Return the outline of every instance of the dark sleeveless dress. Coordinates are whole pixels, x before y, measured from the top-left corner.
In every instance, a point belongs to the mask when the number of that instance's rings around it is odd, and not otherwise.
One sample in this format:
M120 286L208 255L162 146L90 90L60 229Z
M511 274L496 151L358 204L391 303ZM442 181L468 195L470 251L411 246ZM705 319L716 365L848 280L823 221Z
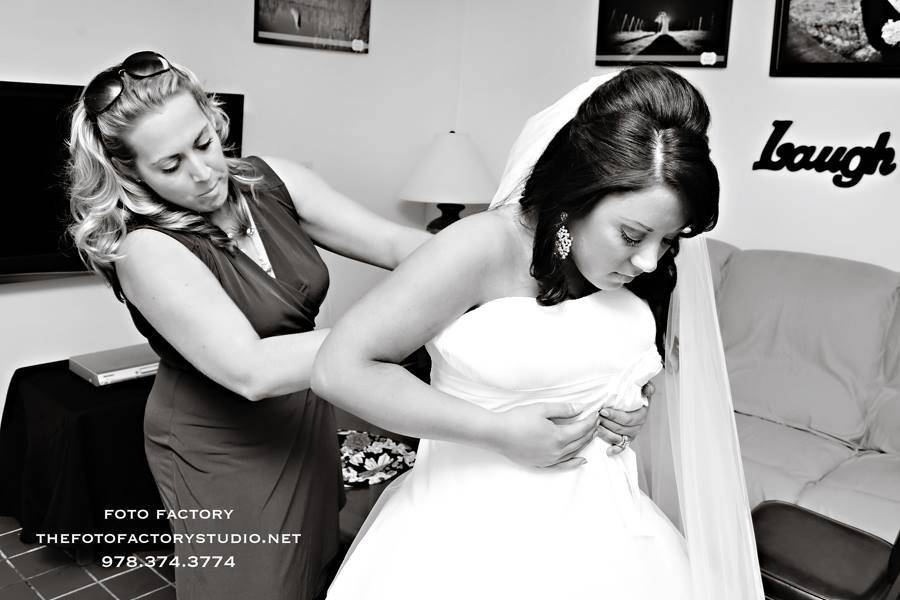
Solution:
M178 600L304 600L313 598L325 584L323 571L338 551L338 511L343 492L333 407L308 390L253 402L231 392L197 371L154 330L133 305L128 304L133 320L162 359L147 405L144 423L146 455L166 509L211 509L234 510L227 519L208 518L203 514L170 520L174 534L261 534L261 540L217 536L207 544L199 536L176 542L176 553L182 566L175 569ZM328 286L328 272L312 242L301 226L286 187L268 165L256 157L248 159L265 179L257 187L258 202L248 204L276 276L274 280L241 251L233 255L196 236L163 231L183 244L209 268L261 337L310 331ZM187 566L195 562L202 565L204 556L234 557L232 566ZM275 544L268 534L301 534L279 538Z

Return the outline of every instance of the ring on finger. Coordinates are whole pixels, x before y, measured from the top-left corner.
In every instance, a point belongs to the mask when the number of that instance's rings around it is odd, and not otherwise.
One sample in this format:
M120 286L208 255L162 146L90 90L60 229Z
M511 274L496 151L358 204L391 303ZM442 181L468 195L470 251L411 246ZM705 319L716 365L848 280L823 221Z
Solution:
M615 444L618 446L624 450L624 449L628 448L631 442L630 436L622 434L622 438L618 444Z

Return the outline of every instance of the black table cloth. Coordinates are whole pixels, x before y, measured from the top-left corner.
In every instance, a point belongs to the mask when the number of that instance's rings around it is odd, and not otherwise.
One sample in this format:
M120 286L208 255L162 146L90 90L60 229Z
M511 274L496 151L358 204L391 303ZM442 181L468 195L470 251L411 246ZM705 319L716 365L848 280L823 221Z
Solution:
M142 425L144 408L154 378L149 377L97 387L70 372L66 360L17 369L11 380L0 428L0 515L14 516L22 526L21 539L27 542L39 541L35 534L164 533L169 531L168 520L157 518L156 512L162 505L144 454ZM166 547L157 543L122 546L116 544L89 544L91 550L106 553ZM147 510L150 518L109 519L103 516L106 509ZM85 549L75 544L51 544L78 551Z

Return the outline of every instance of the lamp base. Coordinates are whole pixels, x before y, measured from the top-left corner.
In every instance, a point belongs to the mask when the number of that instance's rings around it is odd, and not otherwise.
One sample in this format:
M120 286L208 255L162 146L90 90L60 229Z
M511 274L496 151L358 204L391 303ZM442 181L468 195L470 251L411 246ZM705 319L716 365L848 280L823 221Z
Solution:
M441 215L430 222L426 227L427 232L435 234L455 221L459 220L461 211L463 210L464 206L460 204L448 203L439 203L435 206L441 211Z

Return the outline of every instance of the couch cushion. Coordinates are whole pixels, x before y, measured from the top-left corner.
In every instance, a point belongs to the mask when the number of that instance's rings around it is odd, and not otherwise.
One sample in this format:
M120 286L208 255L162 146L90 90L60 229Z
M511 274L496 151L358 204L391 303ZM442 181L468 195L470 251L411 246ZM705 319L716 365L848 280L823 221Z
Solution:
M886 333L884 359L884 376L885 382L868 413L868 435L865 441L866 447L896 454L900 454L900 301L898 301L898 309L895 313L892 326ZM900 286L894 295L900 298Z
M817 435L751 416L736 414L735 418L739 437L750 504L754 506L764 500L779 500L796 503L805 487L818 481L854 454L853 450L835 441L823 438Z
M885 387L880 392L869 414L869 427L865 447L900 455L900 389Z
M866 427L866 417L884 383L883 363L885 335L894 320L898 274L875 265L831 257L803 253L766 250L746 250L729 255L718 296L720 321L736 410L808 430L821 432L855 443L861 441Z
M807 487L801 494L797 504L868 532L893 544L900 529L900 456L880 453L867 453L849 459L820 481Z

